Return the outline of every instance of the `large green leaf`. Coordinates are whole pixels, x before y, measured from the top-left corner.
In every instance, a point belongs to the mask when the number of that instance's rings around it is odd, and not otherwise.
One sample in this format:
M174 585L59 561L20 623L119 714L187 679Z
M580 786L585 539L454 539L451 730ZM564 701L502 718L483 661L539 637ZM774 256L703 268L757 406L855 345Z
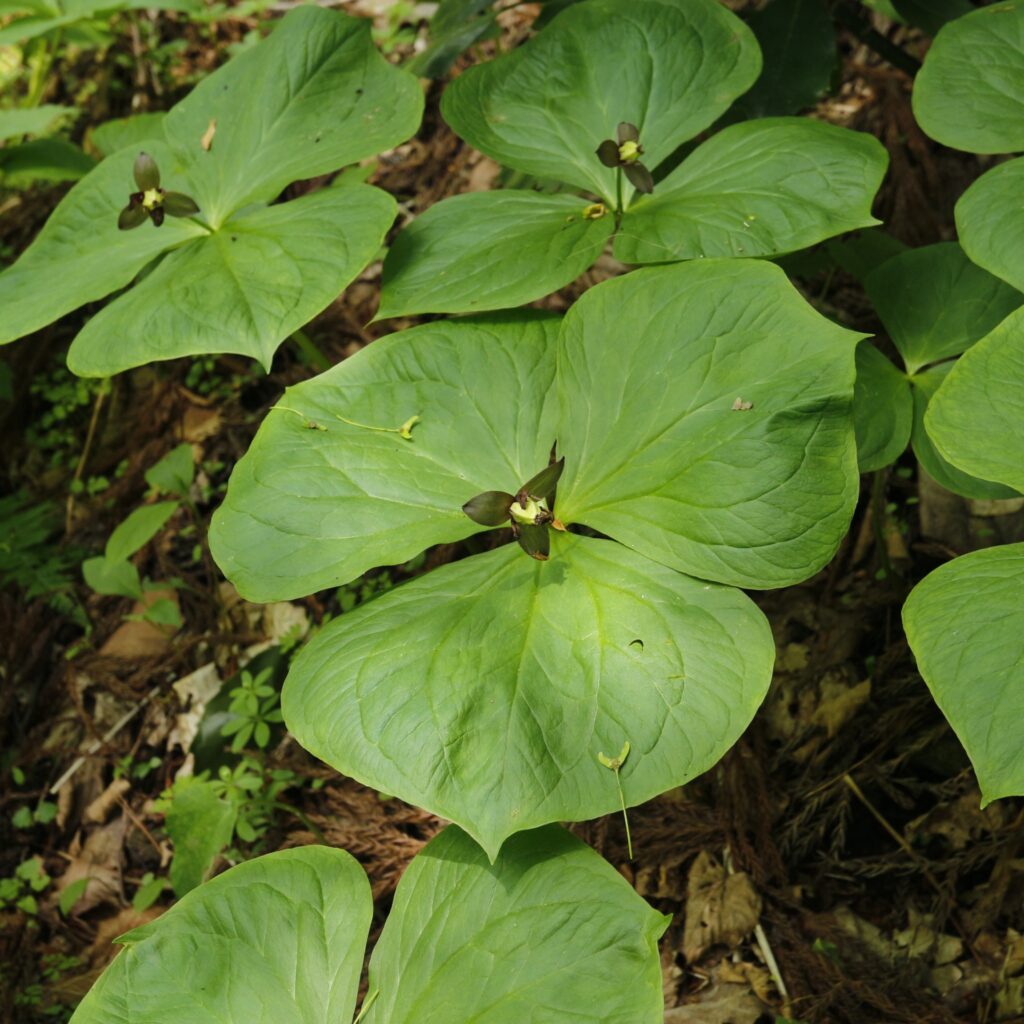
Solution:
M941 243L902 253L888 260L866 278L865 283L869 297L905 362L908 374L914 374L924 366L961 354L990 331L1024 302L1024 295L971 262L957 243Z
M366 210L352 210L357 194L350 194L347 218L357 230L344 234L345 257L336 269L326 266L332 252L296 253L304 245L338 244L343 189L331 200L312 199L261 214L252 212L252 204L272 201L289 182L331 171L402 141L416 128L422 106L422 93L413 77L388 65L371 46L369 22L305 5L286 15L269 39L214 73L168 113L162 127L168 143L145 143L160 168L164 186L191 195L200 205L200 218L218 233L187 253L173 252L138 291L91 325L76 352L90 352L80 361L84 373L111 373L163 352L162 357L201 351L243 351L267 359L273 346L336 296L338 288L359 269L350 263L383 235L392 218L392 205L361 192ZM0 341L10 341L130 282L154 257L208 231L193 221L170 218L158 229L147 223L133 231L117 231L117 215L135 188L131 175L132 153L123 150L108 159L69 193L25 255L0 278L0 305L6 310ZM335 204L314 235L304 214L320 203ZM139 339L138 324L142 318L168 336ZM223 332L223 296L232 297L229 328ZM135 339L121 349L120 334ZM245 242L230 241L245 228Z
M858 345L856 356L856 381L854 395L854 418L859 468L861 473L872 472L892 464L905 450L910 440L913 421L913 399L907 377L887 357L867 340Z
M464 1022L559 1024L569 1019L582 1024L660 1024L663 1010L657 941L670 920L651 909L610 865L566 830L554 826L515 838L493 866L470 838L452 826L431 841L406 870L370 964L370 985L359 1019L367 1024L460 1024ZM157 920L120 938L126 946L85 998L72 1019L77 1024L344 1024L352 1020L372 911L369 885L356 860L340 850L311 846L270 854L239 865L193 892Z
M955 364L944 363L918 373L910 378L914 405L914 422L911 439L913 450L919 462L935 480L948 490L964 497L976 499L1002 499L1016 497L1016 492L1007 486L970 475L951 463L937 450L926 426L925 419L931 400Z
M126 117L108 120L91 131L87 139L101 155L108 156L130 145L139 150L147 150L152 139L164 140L163 123L167 112L159 111L138 114Z
M0 147L0 183L5 188L26 188L37 182L53 182L76 181L87 175L96 165L95 161L70 141L62 138L43 138L31 140L17 145Z
M1024 795L1021 725L1024 720L1024 543L978 551L953 560L930 574L912 592L903 610L904 625L921 672L936 701L963 744L976 771L984 803L1010 795Z
M390 917L370 962L369 993L380 992L364 1018L365 1024L458 1024L475 1021L497 1024L659 1024L664 1014L657 944L670 919L650 909L612 867L564 829L551 827L511 839L492 868L481 850L456 828L449 828L415 858L400 883Z
M11 268L0 274L0 343L8 342L35 330L87 302L94 301L130 283L134 276L159 253L205 233L204 228L189 220L169 218L159 230L146 225L136 231L118 231L116 214L126 203L132 185L133 152L122 152L104 161L66 195L30 247ZM168 149L162 144L154 144L149 151L160 165L166 187L187 191L187 186Z
M592 210L583 199L565 195L546 195L529 191L501 190L455 196L431 207L398 236L385 259L379 319L417 312L461 312L513 307L565 286L590 267L600 254L614 228L614 216L609 212L590 220L583 212Z
M1024 311L1018 311L997 327L962 358L937 391L926 415L926 428L941 453L962 470L1024 492Z
M286 203L256 210L228 221L221 229L169 253L144 280L93 317L74 340L68 355L68 366L79 376L105 376L152 361L208 352L233 352L257 358L268 370L278 345L328 305L354 279L378 251L397 208L393 199L381 190L362 184L326 190Z
M825 6L817 0L770 0L767 6L752 15L747 21L761 48L764 66L754 86L736 104L747 117L757 117L792 114L815 104L827 94L838 65L838 52L835 26Z
M262 425L248 454L235 467L223 507L214 516L210 540L217 563L247 598L260 601L293 598L349 581L372 567L406 561L429 545L461 539L480 529L461 512L462 504L486 489L514 490L546 465L555 434L554 392L556 317L522 313L425 325L381 340L329 371L290 390ZM406 440L397 429L415 415L421 417Z
M956 148L985 154L1024 151L1024 0L1003 0L948 23L938 33L914 84L913 112L924 131L938 141Z
M597 193L610 204L615 200L615 171L603 166L594 153L601 141L614 135L618 122L629 122L638 126L647 165L653 169L681 143L710 125L756 78L760 70L760 53L749 29L716 0L694 0L678 5L649 0L591 0L564 10L533 40L498 59L473 67L450 84L442 99L442 113L450 125L473 146L505 165L544 179L560 180Z
M766 694L774 657L771 633L759 609L740 591L692 580L609 541L556 534L550 563L533 562L513 544L445 567L402 586L327 625L301 653L287 678L281 702L289 729L303 746L342 772L458 822L494 857L506 836L546 822L593 817L616 809L619 799L613 774L598 762L598 753L616 754L627 739L632 749L620 773L627 804L636 804L693 778L713 765L741 734Z
M704 142L648 196L639 198L627 211L614 247L616 257L630 263L653 263L705 257L762 256L792 251L846 231L879 223L870 215L871 204L889 162L885 150L874 137L809 119L769 118L730 126Z
M81 1003L73 1018L75 1024L314 1024L340 1024L351 1020L356 1000L365 942L372 915L370 889L363 870L349 854L320 846L281 851L241 864L192 892L157 920L122 937L126 947Z
M370 20L343 16L316 6L300 6L289 13L266 41L245 52L204 81L169 112L163 126L168 141L186 167L205 219L216 228L249 202L273 200L291 181L326 173L398 144L416 131L423 107L422 93L414 77L389 65L372 45ZM200 144L215 119L216 130L209 150Z
M570 310L563 327L559 357L561 414L557 441L566 462L555 511L563 521L586 524L663 563L696 576L749 587L778 587L808 578L830 559L848 526L859 490L852 413L856 335L826 320L808 305L774 264L751 261L708 261L640 271L594 287Z
M0 141L23 135L47 135L60 123L79 113L77 108L54 105L42 105L32 108L0 110Z
M1020 241L1024 234L1024 204L1020 201L1024 191L1024 157L1001 164L987 172L970 186L957 203L955 214L961 244L971 260L1024 292L1024 254Z

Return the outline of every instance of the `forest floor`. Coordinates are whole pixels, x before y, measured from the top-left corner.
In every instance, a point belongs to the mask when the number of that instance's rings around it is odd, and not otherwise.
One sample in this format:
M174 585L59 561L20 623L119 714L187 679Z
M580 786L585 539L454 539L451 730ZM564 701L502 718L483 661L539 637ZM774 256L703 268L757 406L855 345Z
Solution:
M74 314L5 351L16 387L0 405L0 493L21 493L35 518L17 578L0 591L0 888L28 862L45 871L32 907L0 909L0 1023L64 1020L116 951L111 938L151 919L172 901L160 884L171 855L158 798L182 770L231 761L226 741L202 729L208 701L255 655L279 687L291 645L317 623L460 554L457 545L433 550L417 565L379 570L342 589L264 608L243 602L213 567L202 542L231 470L282 390L414 320L372 326L381 271L377 262L307 329L316 350L283 345L269 374L232 355L172 361L117 376L107 388L69 376L63 358L84 314ZM892 471L867 479L850 536L829 568L802 586L755 596L771 620L779 654L771 695L742 739L714 771L629 813L636 858L628 860L620 814L574 827L673 922L662 943L666 1021L720 1024L793 1021L864 1024L1024 1021L1024 801L1002 800L981 811L979 791L964 754L919 677L900 626L900 608L912 584L938 563L984 539L987 526L962 502L940 502L908 458ZM952 205L984 159L943 150L922 136L910 112L910 79L853 38L841 38L842 81L814 115L880 137L893 161L875 211L893 236L912 246L953 238ZM248 842L237 838L231 860L315 840L347 849L363 863L373 884L379 929L403 867L444 822L338 775L284 737L263 755L265 771L291 772L282 799ZM126 40L114 57L83 53L53 85L50 101L84 101L91 121L167 106L245 41L257 18L198 28L169 15L148 16L150 47ZM193 445L198 471L191 503L144 552L138 568L153 579L181 581L169 592L185 623L178 631L132 618L131 601L94 595L81 582L79 565L145 497L144 471L181 441ZM440 120L435 82L418 137L380 158L370 180L398 197L404 222L446 195L496 186L503 170L461 143ZM866 333L882 329L839 250L823 245L794 268L804 292L825 314ZM0 196L4 217L1 256L10 261L32 240L63 188ZM379 39L397 60L423 25L416 5L364 0L346 7L376 16ZM505 17L502 37L460 63L512 45L526 33L528 4ZM584 288L623 269L606 258L585 278L542 304L565 309ZM888 36L919 56L924 40L890 26ZM93 881L62 911L61 895L85 877ZM39 580L57 580L56 596L29 596Z

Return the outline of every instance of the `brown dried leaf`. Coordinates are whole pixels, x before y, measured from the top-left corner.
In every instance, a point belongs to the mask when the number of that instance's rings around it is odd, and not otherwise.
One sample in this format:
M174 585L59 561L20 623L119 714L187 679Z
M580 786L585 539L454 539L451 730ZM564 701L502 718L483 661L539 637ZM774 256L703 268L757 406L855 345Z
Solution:
M734 947L753 930L760 918L761 901L749 877L744 873L727 875L725 869L710 855L702 850L691 867L688 880L683 945L683 953L689 963L695 962L707 949L716 944Z
M107 821L119 801L131 788L131 784L127 779L121 778L111 782L104 791L87 806L83 815L83 822L101 824Z
M75 905L75 913L81 915L98 906L105 905L120 908L123 904L121 877L122 855L127 821L122 815L110 823L93 831L82 845L77 835L69 850L69 862L66 871L55 882L54 902L71 885L83 878L89 879L86 889Z

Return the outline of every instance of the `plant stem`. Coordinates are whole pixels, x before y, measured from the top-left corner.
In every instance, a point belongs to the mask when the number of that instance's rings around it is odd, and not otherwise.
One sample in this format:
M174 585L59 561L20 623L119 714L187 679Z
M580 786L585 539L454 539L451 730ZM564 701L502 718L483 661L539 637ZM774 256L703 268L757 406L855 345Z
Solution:
M376 989L370 994L364 1002L359 1013L353 1022L353 1024L358 1024L363 1018L378 996L380 990Z
M619 768L616 768L614 773L620 799L620 803L624 821L627 844L628 857L631 862L634 857L627 810L624 798L624 793L619 775Z
M616 168L616 200L615 223L616 231L620 227L623 215L623 195L622 180L623 176L622 167Z
M892 65L913 77L921 69L921 63L915 58L874 29L867 20L844 1L832 5L832 15L838 24L849 31L859 40Z
M110 389L110 382L109 378L101 382L95 399L82 452L78 461L72 481L72 486L80 481L94 440L100 411L104 400ZM73 525L74 491L69 489L65 512L65 535L70 536Z
M321 371L330 369L332 364L308 334L300 329L292 333L292 339L296 344L305 363L312 368Z

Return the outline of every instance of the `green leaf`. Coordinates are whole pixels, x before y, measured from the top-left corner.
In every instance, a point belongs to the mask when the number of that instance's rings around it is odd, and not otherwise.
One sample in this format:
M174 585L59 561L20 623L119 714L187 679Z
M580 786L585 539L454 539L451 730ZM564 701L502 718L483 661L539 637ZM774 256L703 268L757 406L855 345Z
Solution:
M81 376L107 376L151 361L210 352L235 352L258 359L268 371L279 343L321 311L355 278L377 251L394 216L395 202L388 194L368 185L323 190L292 202L261 209L230 221L221 230L171 252L143 281L92 318L74 340L68 356L69 369Z
M1024 303L1024 295L972 263L957 243L942 243L906 251L888 260L866 278L865 285L870 299L905 362L908 374L914 374L924 366L961 354Z
M980 479L962 471L944 458L936 448L925 424L925 417L932 398L953 367L954 363L944 363L918 373L910 378L914 403L914 422L911 440L915 456L928 473L942 486L952 492L968 498L979 499L1003 499L1017 496L1015 491L1001 484Z
M224 505L214 515L209 542L216 562L249 600L290 599L346 583L375 566L405 562L431 545L459 540L481 529L463 514L462 505L481 491L499 488L512 492L547 464L555 432L554 372L557 319L549 315L518 313L469 320L429 324L379 340L320 376L288 390L280 405L266 417L249 451L233 471ZM407 441L396 428L415 414L422 418Z
M0 141L25 135L45 136L51 133L56 126L79 113L78 108L48 104L32 108L0 110Z
M939 388L928 410L925 425L938 450L960 469L987 480L992 480L1024 493L1024 309L1012 315L963 356Z
M161 111L133 115L128 117L112 119L93 129L89 135L89 141L102 155L108 156L131 145L137 153L138 149L148 150L152 140L164 140L163 123L167 113Z
M619 809L615 780L596 760L599 750L618 750L628 738L633 752L620 773L627 804L636 805L711 768L743 732L766 693L775 654L766 619L742 592L693 580L611 542L552 532L552 561L538 564L512 545L447 566L414 580L331 622L301 651L286 681L281 704L289 730L306 749L357 780L458 822L494 857L506 836L550 821L587 819Z
M84 894L91 878L83 877L73 882L69 885L61 892L58 904L61 915L67 918L76 904Z
M931 35L935 35L947 22L972 12L976 9L970 0L894 0L895 5L904 21L921 28Z
M168 880L162 877L153 877L152 873L147 872L143 879L132 900L132 908L140 914L154 904L167 886Z
M869 209L887 167L887 153L874 137L809 119L771 118L729 126L698 147L683 163L655 188L654 195L638 198L628 209L614 247L615 257L629 263L666 262L704 257L761 256L790 252L843 232L876 224Z
M217 228L248 203L273 200L290 182L330 172L400 143L417 131L424 103L419 85L412 76L391 66L372 45L370 19L348 17L313 5L298 7L289 12L266 41L244 52L205 80L169 112L163 124L168 141L187 168L193 188L182 190L196 198L208 223ZM210 150L204 150L200 143L215 118L216 129Z
M763 56L763 70L751 90L738 101L737 106L748 118L796 113L815 104L827 94L838 66L836 28L825 6L818 0L772 0L767 6L751 15L747 23L757 39Z
M635 272L591 288L569 311L562 330L559 357L560 408L559 453L567 459L554 512L564 523L583 523L660 562L696 576L747 587L774 587L800 582L827 564L849 525L859 487L852 415L856 334L829 322L808 305L776 266L758 261L709 260Z
M1024 189L1024 157L998 165L977 179L961 197L956 206L956 223L962 246L971 260L1019 290L1024 292L1024 256L1020 243L1024 228L1024 211L1020 199Z
M1004 153L1024 150L1024 0L1003 0L948 23L937 34L914 84L913 109L918 123L928 135L947 146L979 153Z
M679 6L650 0L591 0L564 10L536 38L497 59L470 68L449 85L442 98L442 116L466 141L502 164L543 179L556 179L599 194L610 205L615 199L615 171L602 166L594 152L602 140L611 137L620 121L638 126L647 166L655 167L681 143L709 126L758 76L761 59L752 32L716 0L692 0Z
M194 476L195 469L192 445L188 443L181 443L145 472L146 483L156 491L176 495L183 498L187 498Z
M390 919L370 961L369 991L381 993L364 1018L367 1024L452 1024L473 1021L501 1024L548 1021L581 1024L660 1024L664 1014L657 944L670 919L652 910L611 866L563 828L551 827L511 839L493 868L479 848L455 827L444 830L411 864L398 887Z
M17 145L0 148L0 177L5 188L23 188L37 182L53 182L76 181L87 175L95 166L95 161L71 142L60 138L37 139Z
M117 211L123 207L133 186L131 172L136 152L125 151L105 160L66 195L32 244L12 267L0 274L0 306L5 312L0 324L0 344L32 332L85 303L95 301L130 283L137 273L165 249L205 233L199 225L187 220L169 219L159 230L147 225L136 231L118 231ZM166 187L181 188L184 182L170 152L160 143L149 150L161 168Z
M184 898L155 921L120 938L127 947L113 962L80 1005L73 1018L75 1024L125 1024L143 1020L168 1024L340 1024L351 1020L356 1000L364 946L372 915L370 889L362 869L348 853L320 846L281 851L238 865Z
M956 559L931 573L912 592L903 610L904 625L921 673L934 698L964 746L976 771L984 805L1005 796L1024 794L1024 761L1021 757L1021 723L1024 719L1024 543L981 550Z
M430 23L429 36L429 45L409 62L408 67L413 74L431 78L443 78L459 56L475 43L491 35L496 30L496 12L492 10L493 0L440 0Z
M892 464L905 450L910 440L913 418L913 399L907 377L869 341L862 341L858 346L856 356L857 374L854 395L854 419L859 469L861 473L872 472Z
M83 577L87 585L96 593L109 596L122 596L142 600L143 590L138 571L132 563L124 559L112 559L102 555L85 560L82 564Z
M216 784L191 777L177 780L166 813L166 830L174 845L174 855L170 870L170 880L176 895L181 897L197 887L208 877L216 857L231 841L237 815L236 805L217 796Z
M451 826L430 842L406 870L371 962L369 991L358 1019L369 1024L449 1024L472 1020L498 1024L571 1020L584 1024L659 1024L663 1011L657 940L670 919L652 910L614 869L576 838L556 826L516 838L493 867L468 836ZM74 1024L283 1024L341 1024L352 1019L373 907L365 874L349 854L323 847L306 847L274 853L237 866L189 895L152 923L121 936L126 948L111 964L72 1017Z
M120 561L128 558L150 541L162 528L178 507L178 501L166 501L142 506L134 510L112 533L106 544L105 555L110 561Z
M509 190L459 195L436 204L411 223L394 241L384 264L381 303L376 319L426 312L468 312L517 306L563 287L589 268L601 253L614 228L614 215L610 212L591 220L583 214L593 208L578 197Z

